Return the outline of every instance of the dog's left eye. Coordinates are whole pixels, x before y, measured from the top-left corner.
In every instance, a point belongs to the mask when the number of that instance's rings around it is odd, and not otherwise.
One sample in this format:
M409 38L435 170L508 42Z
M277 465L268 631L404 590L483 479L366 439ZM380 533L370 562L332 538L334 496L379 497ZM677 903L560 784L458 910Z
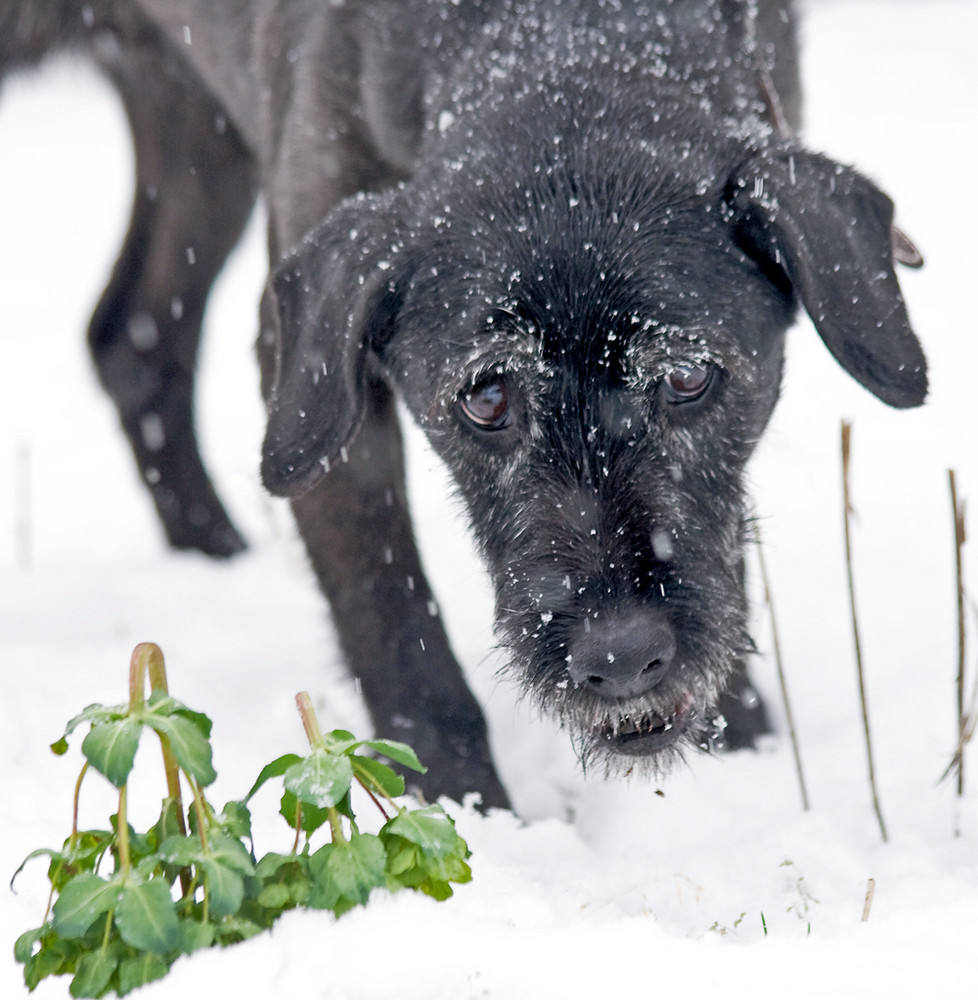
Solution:
M664 380L666 394L670 401L677 404L694 401L700 398L707 392L713 381L716 368L708 364L691 362L682 364L667 373Z
M510 393L505 379L501 376L491 376L477 383L470 389L462 393L459 400L462 411L467 418L478 427L485 430L501 430L510 424Z

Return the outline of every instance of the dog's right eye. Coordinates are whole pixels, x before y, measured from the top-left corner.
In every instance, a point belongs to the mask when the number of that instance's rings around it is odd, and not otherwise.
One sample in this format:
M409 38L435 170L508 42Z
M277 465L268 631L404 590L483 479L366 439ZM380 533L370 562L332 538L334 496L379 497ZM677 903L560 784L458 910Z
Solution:
M693 402L703 397L714 381L715 371L713 366L700 363L685 363L678 366L667 374L665 378L665 387L667 398L674 404L679 404Z
M484 430L501 430L510 424L510 394L505 378L497 375L484 379L462 393L459 399L461 409L466 418L477 427Z

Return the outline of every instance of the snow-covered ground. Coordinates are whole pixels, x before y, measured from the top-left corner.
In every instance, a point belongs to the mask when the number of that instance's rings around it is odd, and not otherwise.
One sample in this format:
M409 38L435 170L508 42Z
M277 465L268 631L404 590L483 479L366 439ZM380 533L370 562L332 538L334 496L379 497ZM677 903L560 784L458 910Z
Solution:
M939 780L953 747L956 661L952 532L945 470L956 467L962 494L978 498L975 375L978 341L972 302L978 209L973 180L978 137L978 7L973 0L809 0L803 32L810 144L861 166L895 197L901 224L926 254L926 269L901 276L911 312L932 363L930 403L922 410L896 414L859 389L835 366L807 322L792 332L785 395L752 472L812 807L803 813L778 699L769 621L758 600L756 681L773 707L782 732L759 753L699 760L657 785L581 778L564 735L532 716L495 672L487 586L429 453L413 444L414 502L433 579L458 649L488 707L499 764L523 819L454 810L473 851L474 880L445 905L401 893L341 919L297 912L248 945L185 959L145 996L309 996L332 1000L591 997L610 993L863 998L966 995L974 989L978 904L978 770L962 802ZM157 640L166 652L174 694L214 719L218 802L243 794L264 762L304 742L291 699L300 688L312 691L325 725L362 726L362 712L340 674L329 626L284 509L261 494L255 470L262 427L251 348L262 268L261 229L257 222L220 283L209 319L199 403L204 448L221 490L253 546L227 566L168 552L84 351L83 328L122 235L131 190L129 153L120 110L104 86L85 70L62 63L9 84L0 103L0 359L0 870L6 878L33 847L58 844L67 831L79 755L56 759L45 748L83 704L123 701L129 650L138 640ZM838 438L841 417L854 420L855 564L880 792L891 843L881 844L868 789L845 585ZM45 905L42 862L0 896L0 995L13 998L24 990L10 951L15 935L37 923ZM81 820L98 823L111 806L95 779ZM260 828L258 850L285 849L285 826ZM877 882L870 920L860 923L869 878ZM63 980L42 984L39 997L66 996ZM978 557L965 548L974 582Z

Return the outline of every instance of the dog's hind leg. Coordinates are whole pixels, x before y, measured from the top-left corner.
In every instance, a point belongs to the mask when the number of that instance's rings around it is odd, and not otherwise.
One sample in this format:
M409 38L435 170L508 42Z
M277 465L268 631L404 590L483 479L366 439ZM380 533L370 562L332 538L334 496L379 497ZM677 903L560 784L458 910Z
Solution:
M192 71L147 27L123 43L94 46L99 60L121 95L135 141L136 189L128 234L110 280L91 321L88 340L103 385L115 403L141 473L151 493L171 546L195 549L212 556L228 557L245 547L213 489L198 450L193 415L195 365L204 307L212 283L239 237L254 205L256 186L254 160L232 125Z
M450 649L446 633L420 563L408 513L400 434L391 390L380 378L370 378L366 387L366 410L360 427L343 452L345 459L336 463L314 489L292 500L293 509L320 584L330 603L338 636L379 735L409 742L430 771L427 776L410 775L410 779L430 800L444 793L460 802L465 792L481 791L483 808L509 805L507 797L492 765L483 716Z

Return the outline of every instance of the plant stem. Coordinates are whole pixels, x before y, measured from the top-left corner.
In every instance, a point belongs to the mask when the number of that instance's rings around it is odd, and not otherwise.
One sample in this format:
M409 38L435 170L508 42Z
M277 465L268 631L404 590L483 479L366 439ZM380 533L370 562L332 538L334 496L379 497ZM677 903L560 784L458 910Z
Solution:
M384 817L386 821L390 819L389 815L382 804L373 792L358 774L356 780ZM385 793L381 792L392 805L396 804Z
M324 744L323 736L319 724L310 696L307 692L301 691L294 697L311 749L321 749Z
M131 869L131 863L127 811L127 783L122 785L119 795L119 803L117 819L117 840L118 844L120 869L127 876Z
M758 555L765 598L769 610L775 659L783 703L789 728L789 732L803 807L803 811L809 811L809 802L800 753L800 749L790 701L788 693L786 679L781 652L777 622L759 527L755 517L754 522L755 543Z
M147 669L147 659L145 651L145 643L135 646L130 659L129 684L129 710L131 714L143 705L145 700L145 685Z
M187 831L182 802L182 795L179 776L179 768L173 755L168 736L158 733L167 787L168 798L174 802L178 829L181 835L186 835Z
M956 485L956 477L953 469L949 469L948 474L954 524L955 542L957 617L958 639L958 664L956 684L957 714L957 743L959 750L957 765L957 795L962 798L964 790L964 758L963 751L965 727L967 723L965 704L965 658L966 654L965 593L963 577L963 546L966 540L964 506L959 504Z
M165 693L169 693L164 657L161 649L156 643L141 643L136 648L135 652L140 654L145 660L151 691L161 690Z
M300 800L296 799L295 834L291 853L294 855L298 854L302 830L301 822L302 820L302 805Z
M194 797L193 801L193 805L197 819L198 834L201 844L202 850L206 853L208 848L207 833L207 814L201 790L192 776L184 772L185 777L189 784Z
M168 797L175 803L178 828L180 833L185 836L187 832L182 801L182 794L179 776L179 767L173 754L169 738L162 733L158 733L167 787ZM160 691L169 694L164 655L159 646L154 643L141 643L134 649L133 656L143 664L148 673L151 692Z
M342 820L338 811L335 806L328 809L328 819L333 843L341 843L347 840L342 827Z
M857 670L872 799L883 842L888 842L888 836L881 810L876 782L869 720L867 696L856 607L852 558L851 527L850 522L852 509L849 481L851 433L851 423L842 421L842 452L845 546L847 574Z
M80 801L80 792L82 783L89 767L89 763L86 759L82 767L75 785L73 801L72 827L69 842L69 847L73 850L77 843L78 835L78 821Z

